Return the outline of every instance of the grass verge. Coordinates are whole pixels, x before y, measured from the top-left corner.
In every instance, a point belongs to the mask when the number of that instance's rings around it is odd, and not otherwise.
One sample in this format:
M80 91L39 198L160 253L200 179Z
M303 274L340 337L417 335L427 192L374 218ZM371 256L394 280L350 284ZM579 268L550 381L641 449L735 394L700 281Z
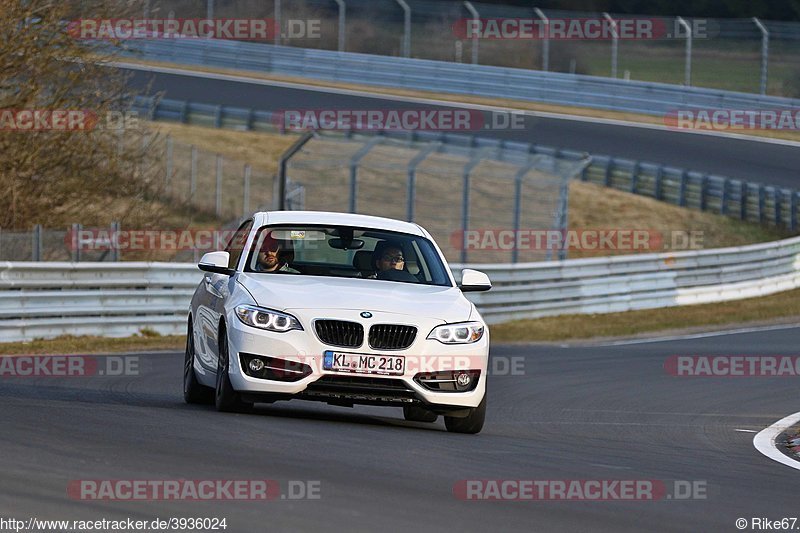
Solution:
M719 303L605 314L585 315L567 315L509 322L491 327L492 342L526 342L580 340L593 338L630 337L648 333L672 331L681 332L713 329L717 327L744 324L757 324L795 319L800 323L800 289L763 297Z
M65 336L52 339L45 339L26 342L0 343L0 356L7 355L61 354L75 354L79 355L90 354L131 352L136 351L155 351L166 350L183 351L185 342L185 335L168 336L138 335L124 338L110 338L91 336Z

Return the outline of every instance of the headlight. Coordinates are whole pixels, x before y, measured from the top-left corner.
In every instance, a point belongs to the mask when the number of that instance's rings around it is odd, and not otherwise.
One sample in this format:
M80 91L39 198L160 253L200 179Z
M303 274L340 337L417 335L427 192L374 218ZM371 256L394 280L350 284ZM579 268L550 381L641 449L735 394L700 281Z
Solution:
M476 322L467 322L456 324L447 324L438 326L432 330L426 339L436 340L444 344L469 344L479 341L483 336L485 327L482 323Z
M236 307L235 311L240 321L247 325L258 328L276 332L286 332L292 330L303 330L303 329L298 319L291 315L269 309L248 305L241 305Z

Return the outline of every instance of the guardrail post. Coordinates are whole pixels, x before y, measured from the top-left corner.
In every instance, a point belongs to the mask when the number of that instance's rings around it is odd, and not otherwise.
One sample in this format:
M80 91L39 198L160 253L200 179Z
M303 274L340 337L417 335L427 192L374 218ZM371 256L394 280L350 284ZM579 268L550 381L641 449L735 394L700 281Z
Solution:
M758 218L759 222L763 222L765 217L765 189L763 185L759 183L758 188Z
M692 55L692 30L689 24L681 17L677 17L678 22L686 31L686 49L685 72L685 86L691 86Z
M243 217L245 217L249 214L250 210L250 189L251 171L251 167L248 163L244 166L243 187Z
M664 166L660 165L656 168L656 172L654 180L654 195L657 200L662 200L663 198L662 186L663 180L663 167Z
M278 210L285 210L286 204L287 176L288 162L294 155L302 149L302 148L314 135L314 131L307 131L288 149L281 156L279 162L278 183L278 193L276 198L274 204Z
M728 192L730 179L725 179L722 183L722 189L721 210L721 214L726 215L728 214L728 208L727 204L729 199L729 194Z
M769 46L769 32L765 26L761 22L758 18L753 17L753 21L756 25L762 34L761 63L760 90L760 95L766 95L767 90L768 74Z
M222 123L223 107L222 105L218 105L215 110L214 122L215 128L219 128L218 129L222 127Z
M190 202L194 200L194 198L196 191L197 180L198 152L196 145L191 145L191 157L190 180Z
M479 34L476 33L472 38L472 64L478 64L479 44ZM471 15L473 19L476 23L480 24L480 16L478 12L474 7L471 2L465 0L464 5Z
M617 23L606 11L602 14L606 20L610 22L612 33L612 39L611 78L617 78L618 60L618 55L619 35L617 29Z
M541 39L542 43L542 71L549 71L549 56L550 32L549 19L540 8L537 7L533 9L536 14L543 22L545 31L545 35L543 39Z
M708 186L709 179L707 174L701 178L700 197L700 211L706 211L707 206Z
M611 186L611 173L612 171L613 157L608 157L605 169L604 182L604 186L609 187Z
M187 101L183 101L182 104L183 104L181 109L180 120L181 123L186 124L188 121L188 112L189 102Z
M33 229L32 236L32 261L37 261L37 262L42 260L42 227L40 224L36 224Z
M222 187L223 165L223 158L220 154L216 154L216 180L215 203L215 212L218 217L220 217L222 212Z
M688 176L688 171L684 170L681 175L679 189L679 196L678 201L679 201L678 205L682 207L686 205L686 195Z
M797 218L798 196L800 193L792 191L790 199L790 230L794 232L797 228Z
M781 200L780 202L781 195L778 187L773 187L774 218L773 219L775 226L780 226L781 222Z
M742 181L740 185L740 220L747 220L747 211L748 195L749 191L747 182Z
M630 190L631 193L636 194L638 182L638 173L640 169L640 162L636 161L633 168L632 172Z
M110 244L111 248L111 261L115 262L119 262L121 259L121 251L118 245L119 239L119 235L121 226L118 221L114 221L111 225L111 231L112 239Z
M82 230L82 224L73 223L72 226L72 244L73 252L72 256L73 262L81 262L81 247L80 234Z
M402 44L402 56L408 58L411 54L411 8L405 0L395 0L400 5L404 12L404 34Z
M335 0L338 6L338 44L337 49L341 52L345 51L346 45L346 5L344 0Z

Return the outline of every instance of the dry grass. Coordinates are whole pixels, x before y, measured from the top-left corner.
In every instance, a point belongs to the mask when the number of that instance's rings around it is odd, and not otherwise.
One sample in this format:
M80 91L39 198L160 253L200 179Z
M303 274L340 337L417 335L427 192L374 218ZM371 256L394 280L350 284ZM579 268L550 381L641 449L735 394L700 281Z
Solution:
M112 338L88 336L75 337L71 336L66 336L53 339L39 340L28 342L0 343L0 356L5 355L67 354L79 354L117 353L132 351L158 351L162 350L183 351L186 339L185 335L166 336L138 335L124 338Z
M624 112L607 111L575 106L546 104L503 98L495 98L432 92L428 91L381 87L269 74L231 69L204 67L151 61L133 60L126 59L126 62L147 65L171 67L205 72L244 76L259 79L295 83L309 86L338 88L352 90L367 91L372 93L410 97L435 99L449 102L464 103L536 112L570 115L582 117L598 118L665 126L664 117ZM789 130L749 130L735 131L726 132L751 136L796 141L800 141L800 132Z
M591 315L568 315L510 322L491 327L492 341L497 342L514 342L557 341L609 337L632 336L648 332L657 332L700 329L707 330L717 326L758 322L770 322L778 319L800 321L800 290L792 290L769 296L721 303L675 307L660 309Z

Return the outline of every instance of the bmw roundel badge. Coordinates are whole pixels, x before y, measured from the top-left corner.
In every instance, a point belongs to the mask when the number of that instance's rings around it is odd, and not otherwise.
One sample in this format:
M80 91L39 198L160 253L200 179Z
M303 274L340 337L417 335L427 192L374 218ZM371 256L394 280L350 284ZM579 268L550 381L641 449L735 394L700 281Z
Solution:
M360 313L360 315L363 318L368 319L373 317L372 313L371 313L367 311Z

